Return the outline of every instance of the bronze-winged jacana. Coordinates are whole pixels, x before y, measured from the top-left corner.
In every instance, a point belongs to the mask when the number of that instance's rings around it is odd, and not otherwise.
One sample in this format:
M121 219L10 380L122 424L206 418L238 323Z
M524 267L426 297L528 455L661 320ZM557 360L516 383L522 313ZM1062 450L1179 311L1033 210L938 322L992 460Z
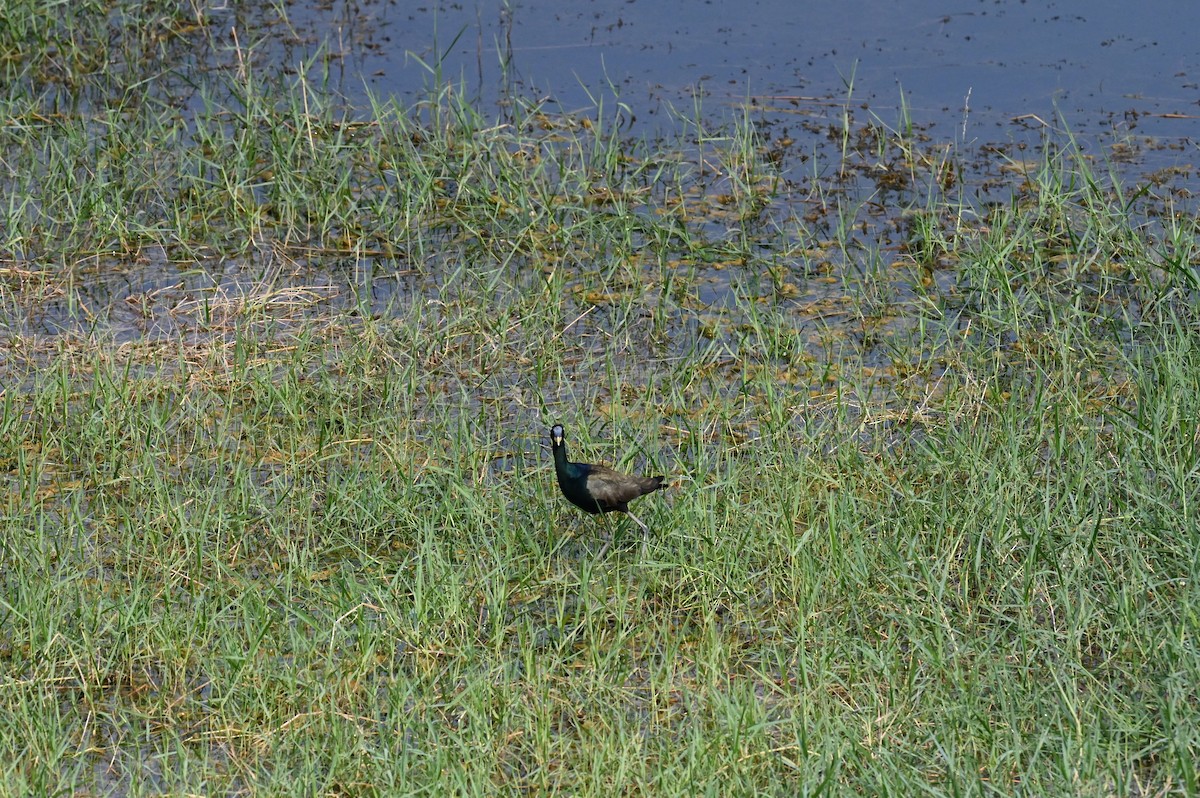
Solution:
M613 512L625 513L642 529L645 541L649 534L649 528L628 510L628 501L663 488L664 476L645 477L622 474L606 466L597 464L575 463L568 460L563 427L556 424L549 430L557 480L561 491L565 498L577 507L592 515ZM602 557L607 550L610 541L605 543L597 557Z

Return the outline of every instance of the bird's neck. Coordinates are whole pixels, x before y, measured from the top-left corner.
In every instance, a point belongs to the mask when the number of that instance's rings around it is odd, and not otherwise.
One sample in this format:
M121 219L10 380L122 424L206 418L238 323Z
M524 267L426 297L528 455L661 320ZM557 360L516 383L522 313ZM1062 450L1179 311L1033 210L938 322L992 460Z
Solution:
M571 477L577 476L580 470L577 465L568 461L565 444L555 448L553 453L555 462L556 470L561 473Z

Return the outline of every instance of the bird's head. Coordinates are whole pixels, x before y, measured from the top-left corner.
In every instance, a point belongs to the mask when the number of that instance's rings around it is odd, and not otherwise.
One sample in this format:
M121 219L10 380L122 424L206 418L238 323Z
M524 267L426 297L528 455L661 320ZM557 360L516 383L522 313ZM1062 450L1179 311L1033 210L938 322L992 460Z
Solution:
M550 431L551 442L553 448L558 448L564 445L564 429L561 425L555 424Z

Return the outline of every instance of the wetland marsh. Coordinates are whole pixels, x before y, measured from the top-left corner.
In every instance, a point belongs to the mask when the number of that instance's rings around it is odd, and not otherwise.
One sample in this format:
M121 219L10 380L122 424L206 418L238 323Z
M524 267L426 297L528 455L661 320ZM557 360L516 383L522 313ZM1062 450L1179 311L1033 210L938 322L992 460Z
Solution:
M0 794L427 795L1189 795L1200 791L1198 433L1200 390L1194 140L1124 136L1084 147L1064 119L1037 130L1035 148L994 149L931 135L901 107L886 119L851 98L814 104L789 124L755 106L673 109L671 133L630 134L627 97L572 112L518 92L495 110L435 71L420 98L353 101L325 89L326 50L299 64L262 57L289 26L280 7L237 9L238 23L188 6L73 4L51 18L36 4L12 3L0 27L5 188L0 246L0 474L8 487L0 543ZM669 486L637 506L650 542L626 521L603 557L604 528L560 498L544 434L552 422L571 429L572 456L630 472L666 474ZM1181 153L1175 164L1140 171L1137 152ZM200 52L204 69L165 69Z

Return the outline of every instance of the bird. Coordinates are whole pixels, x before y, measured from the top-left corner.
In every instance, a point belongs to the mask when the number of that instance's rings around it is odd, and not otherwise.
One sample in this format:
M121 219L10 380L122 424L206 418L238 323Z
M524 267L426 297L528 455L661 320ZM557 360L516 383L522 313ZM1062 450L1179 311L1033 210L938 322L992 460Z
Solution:
M549 431L558 485L564 497L578 508L590 514L599 514L619 512L626 514L642 529L644 547L649 535L648 527L629 511L628 504L631 500L664 488L664 476L645 477L623 474L603 465L572 462L568 460L563 426L555 423ZM596 558L602 557L607 550L610 541L605 543Z

